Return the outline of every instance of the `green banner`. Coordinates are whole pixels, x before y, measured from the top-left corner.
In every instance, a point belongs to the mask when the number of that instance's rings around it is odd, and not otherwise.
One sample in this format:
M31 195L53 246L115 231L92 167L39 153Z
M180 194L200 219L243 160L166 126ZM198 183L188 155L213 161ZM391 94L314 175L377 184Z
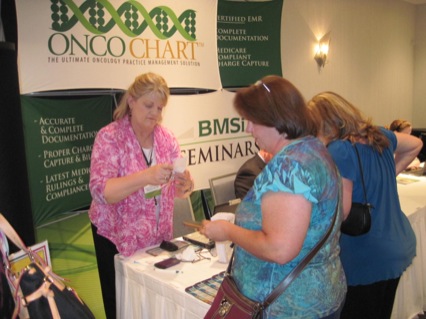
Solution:
M98 130L111 121L112 107L112 98L108 96L62 100L21 96L21 100L25 143L32 211L35 225L39 226L48 221L59 219L61 213L89 206L91 198L88 186L91 153L94 139Z
M217 28L218 50L218 59L222 86L226 88L247 86L254 83L259 79L266 75L282 75L281 60L281 47L280 40L281 20L283 0L259 1L239 1L219 0L218 5Z

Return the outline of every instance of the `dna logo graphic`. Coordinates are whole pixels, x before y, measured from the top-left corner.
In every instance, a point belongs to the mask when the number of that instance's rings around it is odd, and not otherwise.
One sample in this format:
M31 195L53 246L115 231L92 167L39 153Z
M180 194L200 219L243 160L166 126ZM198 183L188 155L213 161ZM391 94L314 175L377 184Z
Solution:
M158 39L164 40L168 39L178 32L188 41L196 41L196 15L195 11L189 9L183 12L179 17L167 6L160 6L156 7L149 12L145 9L143 5L135 1L125 1L116 11L110 2L106 0L87 0L79 7L75 4L73 0L51 0L51 6L52 30L60 32L64 32L73 28L77 23L81 23L87 30L93 34L104 34L110 31L114 26L118 26L123 33L130 37L135 37L143 33L148 26Z

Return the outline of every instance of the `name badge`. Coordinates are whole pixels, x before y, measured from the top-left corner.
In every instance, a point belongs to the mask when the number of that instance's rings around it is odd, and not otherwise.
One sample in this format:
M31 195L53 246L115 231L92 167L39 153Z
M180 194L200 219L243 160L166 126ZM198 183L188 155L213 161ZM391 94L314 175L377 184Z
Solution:
M161 194L161 186L159 185L148 185L144 187L145 197L145 198L149 199L159 195Z

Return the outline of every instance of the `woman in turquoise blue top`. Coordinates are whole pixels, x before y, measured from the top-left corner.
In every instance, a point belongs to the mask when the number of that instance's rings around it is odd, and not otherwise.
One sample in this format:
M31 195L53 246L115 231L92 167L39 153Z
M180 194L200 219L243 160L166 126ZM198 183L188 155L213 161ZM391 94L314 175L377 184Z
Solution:
M373 125L359 110L341 96L331 92L324 92L315 96L307 105L319 127L318 136L328 145L328 149L338 167L343 179L343 195L344 217L349 213L352 202L365 202L360 170L355 148L359 151L368 202L373 205L371 230L366 234L356 237L342 234L340 241L341 249L341 257L348 283L348 291L341 318L368 319L387 319L391 317L394 299L400 276L411 263L416 251L416 238L407 218L401 210L397 189L396 175L407 167L420 151L422 143L418 138L405 134L395 133Z
M342 217L339 197L341 186L341 180L334 163L325 146L315 137L316 129L310 116L302 95L289 81L277 76L267 76L256 84L238 91L234 100L234 105L238 113L247 120L247 132L252 134L260 148L272 153L273 157L256 179L252 188L244 198L236 211L236 225L223 221L204 221L201 233L216 241L231 240L236 246L235 256L232 273L241 292L250 299L262 301L301 260L325 234L332 222L338 204L337 218L330 237L314 258L288 288L267 310L267 318L338 318L346 292L346 282L339 256L339 230Z

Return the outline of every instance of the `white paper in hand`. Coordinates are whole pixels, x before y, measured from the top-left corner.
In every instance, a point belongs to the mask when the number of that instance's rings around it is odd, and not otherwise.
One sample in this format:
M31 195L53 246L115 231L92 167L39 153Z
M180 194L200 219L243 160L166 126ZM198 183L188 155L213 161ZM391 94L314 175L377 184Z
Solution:
M229 261L230 256L232 252L231 243L230 241L225 241L221 242L216 242L216 249L218 257L219 262L222 263L228 263ZM212 221L217 220L226 220L231 223L234 223L235 219L235 214L231 213L223 212L219 212L212 216L211 219Z
M176 158L173 164L173 171L178 173L182 173L185 171L187 164L187 158L185 157L178 157L180 158Z

